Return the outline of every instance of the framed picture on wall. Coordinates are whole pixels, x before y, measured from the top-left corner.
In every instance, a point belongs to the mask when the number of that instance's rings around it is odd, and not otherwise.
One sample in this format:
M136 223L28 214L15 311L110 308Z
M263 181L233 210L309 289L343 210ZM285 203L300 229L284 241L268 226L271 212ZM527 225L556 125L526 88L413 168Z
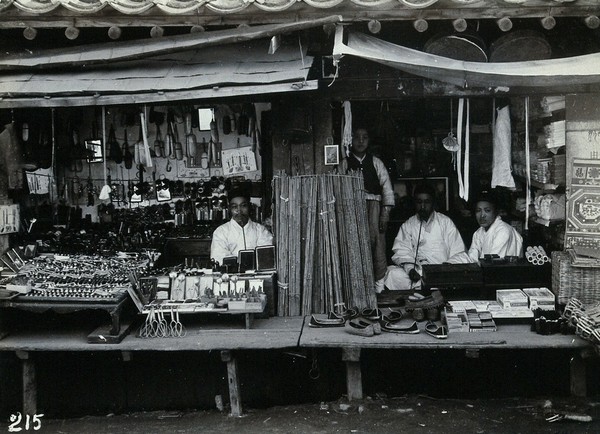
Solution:
M436 202L436 210L443 212L447 212L450 206L449 201L449 181L447 177L427 177L425 178L399 178L394 181L394 191L397 201L412 201L414 189L418 184L423 183L430 185L435 190L436 194L435 200ZM414 210L412 206L410 210Z
M339 147L336 145L325 145L324 148L324 164L327 165L338 165L339 163Z

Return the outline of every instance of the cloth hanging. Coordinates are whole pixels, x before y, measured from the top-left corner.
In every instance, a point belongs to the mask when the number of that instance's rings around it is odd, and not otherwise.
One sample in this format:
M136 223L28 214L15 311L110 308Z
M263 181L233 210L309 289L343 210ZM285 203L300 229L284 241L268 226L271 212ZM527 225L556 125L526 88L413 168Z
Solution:
M344 126L342 140L342 145L344 148L346 157L350 156L350 148L352 144L352 116L351 105L350 101L343 101L344 115Z
M50 194L50 187L51 183L53 184L54 177L53 172L51 168L45 169L41 168L37 170L32 172L27 172L26 175L29 190L30 194L42 195L43 194Z
M22 154L16 132L14 123L10 123L4 126L4 130L0 134L0 150L2 150L0 157L0 191L6 192L7 189L18 189L23 187L22 176L22 166L23 168Z
M493 136L493 161L491 187L493 188L500 186L515 189L515 183L511 171L511 127L509 111L509 107L506 106L497 110L495 125Z

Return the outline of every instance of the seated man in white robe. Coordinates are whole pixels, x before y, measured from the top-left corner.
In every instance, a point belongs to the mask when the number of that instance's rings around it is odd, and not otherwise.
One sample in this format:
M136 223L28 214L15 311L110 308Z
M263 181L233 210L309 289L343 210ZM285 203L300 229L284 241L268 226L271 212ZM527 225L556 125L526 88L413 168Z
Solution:
M464 243L458 230L450 218L434 210L435 191L430 186L423 184L417 186L413 194L415 199L416 209L416 214L403 223L394 241L392 249L393 253L392 260L395 265L389 266L384 285L391 290L412 290L420 287L422 270L421 266L425 264L460 263L466 263L470 262Z
M501 258L508 256L522 256L522 248L523 240L520 234L513 227L502 220L498 213L498 207L496 202L491 195L484 195L477 201L475 209L475 215L480 228L474 233L471 246L468 253L473 263L477 262L486 255L497 255Z
M219 226L213 233L211 247L211 258L222 264L223 258L232 256L237 257L239 250L255 249L258 246L273 245L273 236L265 226L255 222L250 219L250 197L241 191L232 191L229 196L229 212L231 216L230 221Z

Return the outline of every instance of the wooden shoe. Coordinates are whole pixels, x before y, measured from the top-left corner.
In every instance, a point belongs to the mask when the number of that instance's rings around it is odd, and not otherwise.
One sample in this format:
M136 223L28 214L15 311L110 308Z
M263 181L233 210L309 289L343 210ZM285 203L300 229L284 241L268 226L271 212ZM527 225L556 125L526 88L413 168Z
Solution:
M379 321L373 321L365 318L359 317L355 319L357 320L359 324L364 325L371 325L373 326L373 330L375 335L381 334L382 331L381 326Z
M401 311L389 309L389 312L387 313L382 314L382 319L380 320L384 323L395 323L399 321L403 318L403 315Z
M373 324L368 324L365 322L361 322L356 319L346 321L345 327L345 331L350 334L366 337L370 337L374 336L375 332L374 331Z
M446 339L448 336L448 331L446 326L442 325L439 326L435 323L431 321L428 321L425 328L426 333L433 337L437 339Z
M419 333L419 329L416 321L408 326L395 323L384 323L381 327L383 331L395 333L406 334L415 334Z
M371 321L380 321L382 317L382 313L380 309L376 308L366 308L362 310L361 315L362 317Z
M345 322L344 318L327 318L319 319L312 315L311 314L311 318L309 322L309 327L317 328L334 327L340 327L344 326Z

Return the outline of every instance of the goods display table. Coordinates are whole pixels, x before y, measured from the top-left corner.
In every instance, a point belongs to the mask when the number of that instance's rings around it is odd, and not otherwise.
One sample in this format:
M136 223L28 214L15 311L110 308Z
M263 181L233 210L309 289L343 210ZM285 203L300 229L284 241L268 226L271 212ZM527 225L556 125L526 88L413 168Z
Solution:
M127 292L123 291L115 297L110 299L94 299L84 300L80 298L70 298L66 297L59 299L53 299L42 297L30 297L22 295L6 300L0 300L0 310L10 308L37 313L43 313L49 311L53 311L59 313L71 313L86 310L99 310L107 312L111 320L109 326L101 326L90 334L87 338L89 342L95 342L104 340L105 343L109 343L120 342L129 328L122 327L121 314L123 310L130 302ZM0 339L9 332L0 319Z
M0 351L15 352L22 362L23 398L23 414L37 414L37 388L35 370L35 352L85 352L114 351L121 352L124 361L129 360L133 352L221 351L221 360L226 363L232 415L239 416L243 413L235 352L242 350L264 350L297 347L302 329L303 317L283 317L281 318L255 319L252 329L212 328L201 326L188 327L184 337L147 339L138 338L133 333L125 337L119 345L111 345L97 344L90 347L85 331L15 332L0 341Z
M498 325L497 332L450 332L447 339L440 340L435 339L424 332L425 322L419 323L420 334L399 334L383 332L382 334L369 337L358 336L345 332L344 327L326 328L312 328L308 326L310 317L306 317L300 341L300 347L321 348L341 348L342 358L346 365L348 399L363 399L360 357L362 349L440 349L463 350L471 354L486 350L506 350L517 349L530 350L553 349L570 351L572 355L570 370L570 387L572 395L581 396L586 395L586 381L585 366L582 357L593 350L590 343L574 335L557 335L542 336L530 331L530 325Z

